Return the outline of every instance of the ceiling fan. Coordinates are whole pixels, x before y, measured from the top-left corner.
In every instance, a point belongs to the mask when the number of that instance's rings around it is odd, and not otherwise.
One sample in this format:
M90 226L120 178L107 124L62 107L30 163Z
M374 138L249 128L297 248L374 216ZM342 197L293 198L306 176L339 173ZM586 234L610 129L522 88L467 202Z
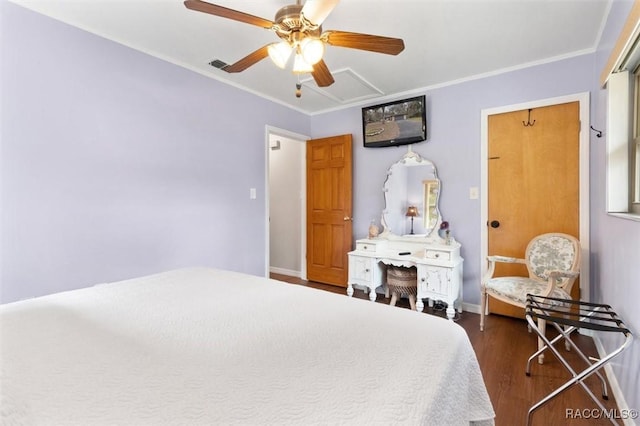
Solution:
M322 33L321 25L340 0L307 0L302 6L299 0L293 5L287 5L278 10L273 21L221 6L199 0L185 0L184 5L189 9L214 15L250 24L274 31L283 41L261 47L240 60L221 69L230 73L240 72L269 56L278 67L284 68L293 54L293 72L297 74L310 72L318 86L325 87L334 83L333 76L322 58L325 44L386 54L397 55L404 49L404 43L402 39L359 33L330 30ZM300 96L300 87L298 83L296 96Z

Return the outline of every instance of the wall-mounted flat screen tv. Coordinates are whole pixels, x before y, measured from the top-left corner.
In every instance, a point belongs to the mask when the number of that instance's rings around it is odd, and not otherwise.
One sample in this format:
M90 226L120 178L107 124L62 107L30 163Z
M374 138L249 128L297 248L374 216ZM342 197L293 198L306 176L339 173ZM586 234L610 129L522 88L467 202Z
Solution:
M426 118L425 95L363 108L362 115L363 137L365 147L383 147L409 144L423 141L427 139L427 127Z

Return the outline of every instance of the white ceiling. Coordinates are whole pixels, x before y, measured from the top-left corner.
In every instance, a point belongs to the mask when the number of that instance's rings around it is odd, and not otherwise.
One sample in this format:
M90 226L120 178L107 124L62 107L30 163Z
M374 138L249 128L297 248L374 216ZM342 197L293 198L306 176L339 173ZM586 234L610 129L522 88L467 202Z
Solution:
M303 93L299 99L294 95L297 77L289 71L277 68L268 58L238 74L230 74L208 65L215 58L231 64L262 46L279 40L273 32L251 25L187 9L180 0L10 0L15 3L125 45L310 114L361 104L374 104L416 93L425 93L431 88L531 65L592 52L597 45L612 0L342 0L323 24L323 30L333 29L402 38L406 49L397 56L329 46L323 58L334 74L336 82L325 91L318 88L310 75L302 75ZM280 7L295 3L295 0L206 0L220 5L271 20Z

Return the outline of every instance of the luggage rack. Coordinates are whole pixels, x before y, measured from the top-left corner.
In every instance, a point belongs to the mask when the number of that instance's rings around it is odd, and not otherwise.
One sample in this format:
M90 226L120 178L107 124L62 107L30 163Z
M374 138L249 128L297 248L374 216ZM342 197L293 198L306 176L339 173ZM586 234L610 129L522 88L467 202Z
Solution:
M529 409L526 426L530 424L533 413L557 395L576 384L580 384L600 409L605 412L605 408L583 381L592 374L596 374L601 381L603 399L608 400L607 386L604 378L598 370L613 358L618 355L630 345L633 338L632 334L617 314L609 305L549 297L544 297L528 294L526 299L525 312L527 322L543 341L545 345L528 358L525 375L530 376L530 367L533 360L548 349L553 353L560 362L571 374L572 378L538 402ZM590 358L585 355L570 338L570 334L581 328L602 332L614 332L623 334L625 338L623 343L616 349L600 359ZM568 350L570 346L588 366L580 372L576 372L553 345L561 339L565 341ZM537 322L538 318L551 323L560 334L550 341L538 327ZM618 425L613 416L609 418L613 424Z

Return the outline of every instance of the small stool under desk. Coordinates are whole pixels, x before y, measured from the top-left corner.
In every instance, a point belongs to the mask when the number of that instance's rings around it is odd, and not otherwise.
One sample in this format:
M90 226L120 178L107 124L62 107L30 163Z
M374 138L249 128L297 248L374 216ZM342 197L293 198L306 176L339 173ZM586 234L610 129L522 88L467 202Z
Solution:
M525 375L530 376L531 362L548 349L555 355L560 362L571 374L572 378L530 408L527 419L527 426L530 424L533 412L559 394L575 384L580 384L602 412L606 412L605 408L583 381L592 374L597 374L602 384L602 399L608 399L607 387L604 378L599 371L606 363L619 354L630 345L633 338L631 333L622 321L609 305L538 296L528 294L525 310L527 322L543 341L545 345L528 358ZM570 340L570 334L581 328L602 332L609 332L620 333L624 335L624 341L620 346L600 359L589 358ZM580 372L576 372L553 345L563 338L566 345L572 348L588 366ZM550 341L538 327L537 319L542 319L553 325L560 334ZM618 424L611 415L610 419L613 424Z

